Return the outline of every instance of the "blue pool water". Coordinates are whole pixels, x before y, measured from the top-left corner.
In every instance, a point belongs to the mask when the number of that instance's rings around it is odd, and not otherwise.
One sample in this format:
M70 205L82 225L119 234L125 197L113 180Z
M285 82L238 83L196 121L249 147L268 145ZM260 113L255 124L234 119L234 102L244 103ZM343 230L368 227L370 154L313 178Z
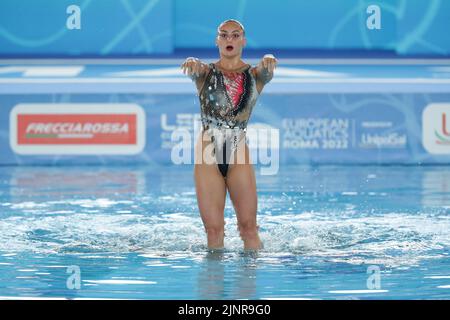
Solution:
M236 227L234 211L228 197L225 211L226 227L225 252L207 253L205 246L205 237L198 213L191 166L153 167L0 167L0 298L52 298L189 299L450 299L450 166L284 166L276 176L262 176L256 170L259 199L258 220L265 249L256 254L244 252Z

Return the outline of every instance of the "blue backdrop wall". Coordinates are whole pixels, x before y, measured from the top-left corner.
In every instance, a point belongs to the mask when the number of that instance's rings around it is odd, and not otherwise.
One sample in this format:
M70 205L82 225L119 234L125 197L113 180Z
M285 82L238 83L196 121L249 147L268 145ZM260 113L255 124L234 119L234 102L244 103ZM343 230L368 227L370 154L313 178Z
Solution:
M450 28L450 0L347 0L343 1L329 0L312 1L306 0L94 0L1 0L0 5L0 56L26 55L99 56L172 54L176 49L196 48L209 49L214 48L214 40L217 24L224 19L234 18L242 21L246 26L249 49L271 48L275 49L324 49L391 50L403 55L415 54L450 55L450 38L447 33ZM368 20L370 25L379 20L379 29L370 29L367 25ZM372 10L370 5L377 5L380 14Z

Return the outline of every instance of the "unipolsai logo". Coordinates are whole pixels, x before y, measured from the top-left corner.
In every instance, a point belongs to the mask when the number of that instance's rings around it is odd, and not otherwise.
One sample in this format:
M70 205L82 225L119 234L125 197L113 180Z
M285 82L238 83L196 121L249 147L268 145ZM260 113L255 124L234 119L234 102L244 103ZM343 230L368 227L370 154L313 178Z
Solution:
M450 154L450 103L432 103L425 108L422 115L422 124L423 132L422 130L423 144L424 148L430 153L435 154Z
M442 112L441 117L441 123L442 123L440 131L435 130L434 135L435 133L436 141L434 141L438 144L445 145L450 145L450 134L447 129L447 114L444 112Z

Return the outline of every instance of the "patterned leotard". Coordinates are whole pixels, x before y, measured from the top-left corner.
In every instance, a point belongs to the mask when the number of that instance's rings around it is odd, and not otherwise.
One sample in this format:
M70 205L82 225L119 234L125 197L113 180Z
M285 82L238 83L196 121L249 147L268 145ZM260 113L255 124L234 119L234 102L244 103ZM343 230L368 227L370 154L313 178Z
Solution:
M245 135L249 118L259 95L256 85L256 80L251 71L251 65L247 65L244 70L238 73L230 74L223 72L216 67L214 63L209 63L210 70L200 91L199 96L201 108L201 118L203 130L208 132L214 145L214 150L217 164L222 175L226 177L230 158L241 140L245 139Z

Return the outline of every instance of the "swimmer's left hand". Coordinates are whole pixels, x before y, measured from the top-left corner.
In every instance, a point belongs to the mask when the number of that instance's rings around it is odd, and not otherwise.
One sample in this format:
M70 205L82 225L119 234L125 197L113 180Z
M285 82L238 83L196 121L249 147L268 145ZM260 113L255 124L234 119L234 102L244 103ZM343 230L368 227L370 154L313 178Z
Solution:
M277 59L271 54L265 54L261 62L262 67L266 69L267 69L271 74L277 65Z

